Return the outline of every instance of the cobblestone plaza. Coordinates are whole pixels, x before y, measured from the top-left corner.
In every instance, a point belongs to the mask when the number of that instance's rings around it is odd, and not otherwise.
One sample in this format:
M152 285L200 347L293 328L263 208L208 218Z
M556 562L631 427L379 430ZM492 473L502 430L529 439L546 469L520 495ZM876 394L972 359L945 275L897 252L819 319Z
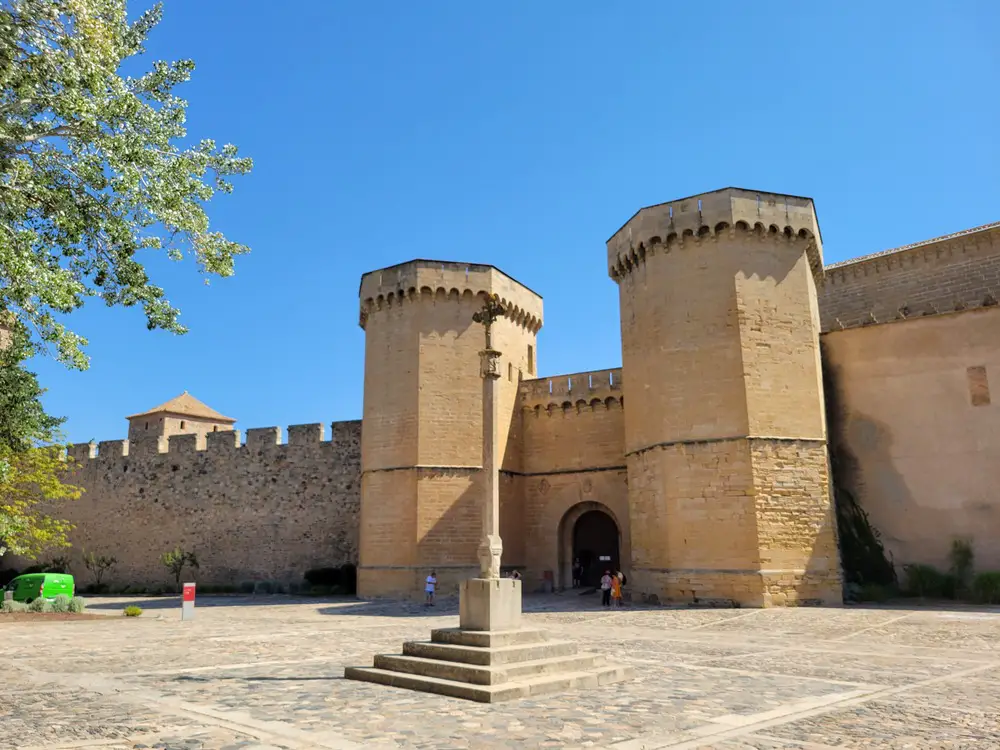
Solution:
M342 679L345 666L370 664L373 654L395 652L403 640L424 640L431 629L457 623L457 602L444 601L432 610L411 603L202 597L194 622L181 622L177 599L148 600L138 620L119 617L126 600L94 600L90 611L108 613L109 619L46 623L0 622L6 669L0 685L0 748L127 750L144 747L177 750L346 750L352 748L546 748L823 750L827 748L1000 748L1000 609L809 608L729 610L632 607L618 611L601 610L593 598L568 594L525 599L525 622L636 667L636 680L603 688L567 692L491 706Z

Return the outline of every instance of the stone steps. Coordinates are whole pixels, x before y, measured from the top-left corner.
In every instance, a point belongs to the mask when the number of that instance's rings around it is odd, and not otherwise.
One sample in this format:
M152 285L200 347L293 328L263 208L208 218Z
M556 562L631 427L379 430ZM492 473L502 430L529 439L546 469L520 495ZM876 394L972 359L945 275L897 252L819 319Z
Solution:
M548 674L495 685L479 685L460 681L374 668L349 667L345 672L346 678L486 703L525 698L565 690L584 688L594 688L632 678L632 667L606 665L587 671Z
M633 678L633 667L608 665L603 656L590 653L579 653L574 642L551 640L544 630L526 628L506 631L475 631L450 628L432 631L431 641L405 642L402 654L375 655L374 667L350 667L345 670L345 678L358 680L487 703L521 698L576 688L596 687Z
M563 656L491 666L482 666L456 662L402 655L375 655L374 668L482 685L496 685L531 677L560 673L587 671L599 666L599 656L592 654L575 654L570 656Z
M498 631L479 631L463 630L459 628L434 629L431 633L431 642L487 648L546 642L549 638L547 631L542 629L524 628L516 630Z
M425 641L403 643L403 655L443 661L485 666L537 660L546 658L575 655L577 651L576 645L568 641L550 641L485 648L448 643L437 643Z

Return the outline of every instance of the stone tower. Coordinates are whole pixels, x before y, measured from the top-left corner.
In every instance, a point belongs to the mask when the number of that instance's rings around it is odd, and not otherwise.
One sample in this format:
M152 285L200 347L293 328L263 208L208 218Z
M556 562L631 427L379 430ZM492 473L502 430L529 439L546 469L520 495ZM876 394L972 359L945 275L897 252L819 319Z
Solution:
M536 365L536 335L542 324L542 301L538 295L491 266L417 260L363 275L360 290L360 324L366 333L362 449L362 475L358 587L360 596L419 596L428 571L436 570L442 593L455 593L459 581L478 574L477 548L482 530L478 493L482 493L482 384L479 352L483 347L483 328L472 320L487 294L499 294L507 313L493 327L495 349L500 350L499 429L502 467L519 469L520 448L509 449L517 434L515 403L519 378L534 377ZM518 488L501 485L501 536ZM510 547L505 539L504 562L510 561Z
M203 448L208 433L232 430L236 420L219 413L186 392L162 404L144 412L128 416L129 426L128 437L130 444L160 442L166 447L166 440L173 435L192 434L197 435L197 444Z
M639 210L607 243L609 273L619 286L624 376L629 387L625 403L625 434L634 589L639 593L678 600L731 601L752 607L801 602L840 603L841 585L829 476L819 344L819 322L816 285L823 272L819 227L811 199L729 188Z

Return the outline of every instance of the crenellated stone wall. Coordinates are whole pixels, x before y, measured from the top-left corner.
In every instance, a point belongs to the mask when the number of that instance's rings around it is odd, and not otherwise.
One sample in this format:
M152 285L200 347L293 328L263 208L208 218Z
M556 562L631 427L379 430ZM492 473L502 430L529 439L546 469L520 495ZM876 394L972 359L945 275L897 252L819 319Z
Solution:
M289 426L285 443L279 442L281 430L276 427L249 429L243 445L238 431L209 433L205 449L199 449L200 435L176 435L168 439L131 442L122 440L70 446L69 453L81 465L71 481L86 489L81 499L61 505L56 513L77 526L70 534L72 570L81 586L92 581L83 563L84 552L115 556L119 562L104 578L112 586L154 586L171 584L170 577L158 558L177 546L196 554L201 566L194 577L201 584L232 585L261 580L300 584L305 570L357 561L360 491L360 421L333 423L331 439L325 441L323 424Z

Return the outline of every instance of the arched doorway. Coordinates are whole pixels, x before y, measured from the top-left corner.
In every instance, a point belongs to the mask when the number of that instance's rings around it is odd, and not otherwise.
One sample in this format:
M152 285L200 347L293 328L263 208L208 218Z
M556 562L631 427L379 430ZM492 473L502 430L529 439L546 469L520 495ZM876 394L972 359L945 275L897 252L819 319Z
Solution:
M620 567L619 552L619 535L617 525L610 515L600 510L592 510L586 512L577 519L573 529L573 560L579 559L583 567L582 585L586 587L597 586L605 570L616 570Z
M572 585L572 562L578 558L584 569L582 583L584 587L597 587L604 570L620 568L621 533L616 518L605 505L595 502L583 502L566 512L560 524L560 587L569 589Z

